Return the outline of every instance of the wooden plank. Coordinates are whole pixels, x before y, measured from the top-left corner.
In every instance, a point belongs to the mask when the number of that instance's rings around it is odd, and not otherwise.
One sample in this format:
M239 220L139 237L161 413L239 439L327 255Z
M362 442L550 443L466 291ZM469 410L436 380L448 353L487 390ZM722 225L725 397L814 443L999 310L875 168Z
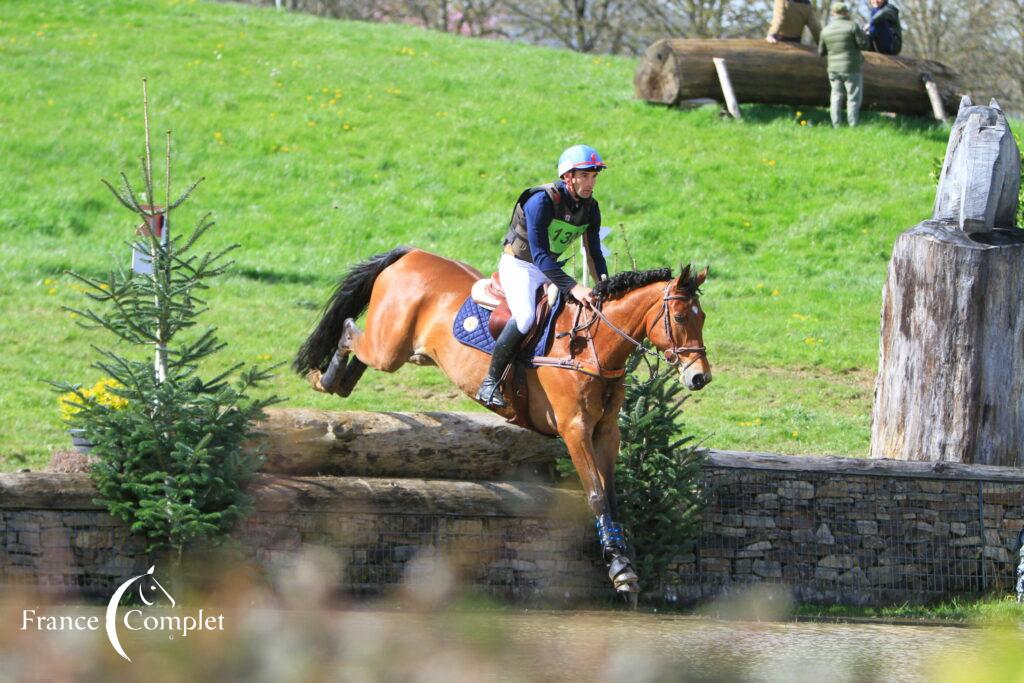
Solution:
M713 60L727 109L734 119L741 119L742 117L737 99L731 83L725 59L715 57Z
M707 466L726 468L764 470L796 473L820 473L838 475L876 476L898 478L918 478L956 480L975 480L1006 483L1024 483L1024 468L966 464L951 462L926 462L883 459L850 458L834 456L791 456L757 452L710 450Z
M938 86L928 73L922 76L928 98L932 108L932 114L935 119L940 122L945 123L947 119Z

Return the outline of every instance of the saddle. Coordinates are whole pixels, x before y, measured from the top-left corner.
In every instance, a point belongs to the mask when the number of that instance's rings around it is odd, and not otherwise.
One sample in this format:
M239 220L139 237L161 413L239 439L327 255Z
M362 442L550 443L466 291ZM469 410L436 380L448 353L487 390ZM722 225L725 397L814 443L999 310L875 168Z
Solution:
M491 311L488 328L492 336L496 339L512 316L497 271L489 277L476 280L471 289L471 297L474 302L483 308ZM538 288L536 299L536 312L534 325L521 343L520 349L527 348L534 343L539 332L543 327L549 313L557 298L558 290L553 283L544 288Z
M490 277L477 280L471 288L471 298L479 306L491 311L488 327L491 336L496 339L512 317L508 303L497 272ZM528 400L528 390L525 373L525 366L519 358L514 358L506 377L508 393L511 399L512 414L507 421L527 429L549 436L553 436L538 431L529 416ZM525 336L519 347L519 351L532 348L537 343L558 296L558 289L553 283L545 287L538 288L536 295L536 312L534 325Z

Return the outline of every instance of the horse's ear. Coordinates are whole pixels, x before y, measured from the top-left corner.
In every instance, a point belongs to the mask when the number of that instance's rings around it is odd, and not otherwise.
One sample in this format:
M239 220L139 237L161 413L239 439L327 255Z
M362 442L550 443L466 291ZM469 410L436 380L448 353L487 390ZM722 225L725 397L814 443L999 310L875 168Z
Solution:
M698 288L705 282L707 277L709 274L709 266L706 266L703 270L698 273L696 277L696 282Z
M682 267L680 275L675 283L675 289L678 291L684 291L689 287L689 283L691 276L691 265L687 264L686 266Z

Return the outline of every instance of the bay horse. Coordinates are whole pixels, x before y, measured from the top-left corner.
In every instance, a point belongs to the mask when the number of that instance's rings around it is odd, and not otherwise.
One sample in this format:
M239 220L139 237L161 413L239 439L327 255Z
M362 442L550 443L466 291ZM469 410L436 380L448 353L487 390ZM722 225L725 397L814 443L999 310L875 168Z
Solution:
M529 423L537 433L562 436L593 512L609 576L616 590L635 603L640 581L629 559L620 526L614 484L614 469L620 446L618 419L625 392L623 377L626 360L646 338L661 352L690 390L699 390L711 381L711 369L701 335L705 316L700 306L699 289L709 270L694 273L688 265L674 278L669 269L620 273L595 285L596 306L584 309L573 299L559 313L547 364L526 371ZM491 361L488 354L458 342L452 332L454 317L482 274L471 266L421 250L401 247L359 263L344 277L325 306L323 316L298 353L292 368L308 377L315 389L347 397L367 366L391 373L406 363L438 366L463 392L473 397ZM514 401L494 411L507 418L513 417ZM354 321L366 310L364 331ZM509 395L507 380L502 389Z

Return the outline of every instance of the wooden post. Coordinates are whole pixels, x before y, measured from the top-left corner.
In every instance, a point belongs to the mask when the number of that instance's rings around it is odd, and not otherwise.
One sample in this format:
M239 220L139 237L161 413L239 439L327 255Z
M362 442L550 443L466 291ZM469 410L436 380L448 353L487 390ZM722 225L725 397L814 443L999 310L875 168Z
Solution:
M947 119L938 87L933 78L926 73L921 76L931 105L933 115L936 120L945 123Z
M895 243L882 302L879 372L876 380L870 457L1024 467L1024 276L1024 230L1014 227L1020 178L1020 155L1002 111L997 106L975 106L965 97L952 130L940 180L933 218L902 234Z
M739 107L729 76L725 59L715 57L713 60L721 88L728 111L736 119L742 119Z

